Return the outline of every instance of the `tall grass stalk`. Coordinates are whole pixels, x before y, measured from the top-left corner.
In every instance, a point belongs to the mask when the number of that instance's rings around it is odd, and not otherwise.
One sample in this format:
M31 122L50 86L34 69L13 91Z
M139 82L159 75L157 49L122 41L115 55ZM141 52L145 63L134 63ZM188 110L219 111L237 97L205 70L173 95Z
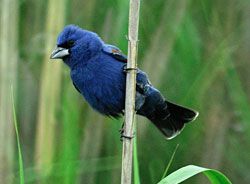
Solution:
M12 112L11 99L9 98L11 93L10 88L11 81L15 90L16 88L16 84L18 52L17 44L18 34L18 0L1 0L0 13L0 183L11 183L12 181L8 180L8 176L13 172L14 160L14 145L15 143L14 139L13 116Z
M134 122L135 108L135 100L136 78L137 54L138 38L139 16L140 0L130 0L129 18L128 41L128 59L127 68L126 89L125 112L124 135L129 137L133 137L134 130L133 126ZM124 138L123 141L122 167L121 182L123 184L130 184L132 180L132 170L133 140L130 138Z
M45 174L49 174L42 171L45 167L49 167L53 160L54 155L56 148L55 140L56 134L56 124L58 120L56 113L58 112L58 108L60 104L61 86L61 62L49 62L49 57L55 45L55 42L57 35L62 29L64 25L65 15L65 9L66 7L65 2L58 0L48 0L48 7L46 31L46 43L44 63L42 68L39 104L38 115L37 133L36 142L36 163L38 170Z

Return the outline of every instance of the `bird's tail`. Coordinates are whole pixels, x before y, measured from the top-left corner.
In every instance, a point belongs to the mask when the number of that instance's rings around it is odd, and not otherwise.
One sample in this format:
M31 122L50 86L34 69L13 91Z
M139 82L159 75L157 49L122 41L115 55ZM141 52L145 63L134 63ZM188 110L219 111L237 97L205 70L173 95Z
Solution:
M171 139L178 135L182 130L184 128L185 124L194 120L195 120L199 113L195 111L181 106L168 101L163 101L165 102L160 105L158 105L155 109L154 113L153 113L149 116L147 118L152 121L157 128L164 134L167 139Z

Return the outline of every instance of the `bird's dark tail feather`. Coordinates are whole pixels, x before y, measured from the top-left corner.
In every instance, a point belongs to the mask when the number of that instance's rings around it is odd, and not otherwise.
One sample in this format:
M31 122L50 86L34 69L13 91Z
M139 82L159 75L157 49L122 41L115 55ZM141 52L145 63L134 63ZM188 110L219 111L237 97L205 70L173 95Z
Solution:
M165 103L158 106L157 106L154 112L154 113L147 117L148 119L152 121L157 128L164 134L167 139L171 139L178 135L181 132L185 125L185 123L191 122L191 121L195 120L199 113L195 111L181 106L168 101L163 102Z

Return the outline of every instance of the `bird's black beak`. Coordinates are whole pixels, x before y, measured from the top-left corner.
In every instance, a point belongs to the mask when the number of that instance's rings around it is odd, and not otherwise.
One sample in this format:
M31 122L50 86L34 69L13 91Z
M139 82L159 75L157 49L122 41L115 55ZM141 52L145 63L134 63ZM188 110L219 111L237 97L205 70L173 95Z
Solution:
M50 57L50 59L62 59L64 57L69 55L69 50L65 48L60 47L56 47L53 51Z

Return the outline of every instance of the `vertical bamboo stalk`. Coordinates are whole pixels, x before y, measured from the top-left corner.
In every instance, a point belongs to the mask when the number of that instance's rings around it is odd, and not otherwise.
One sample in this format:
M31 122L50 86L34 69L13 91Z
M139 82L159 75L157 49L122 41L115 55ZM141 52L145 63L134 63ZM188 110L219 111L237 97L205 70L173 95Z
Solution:
M13 183L8 178L13 171L13 166L14 162L13 158L14 154L14 140L13 115L11 101L11 90L10 86L16 87L17 63L18 51L17 47L18 29L18 2L15 0L1 0L0 13L0 50L0 183Z
M128 71L126 81L126 93L125 110L125 114L124 135L132 137L133 135L133 127L135 111L135 98L136 76L136 70L137 54L138 36L139 18L139 14L140 0L130 0L129 20L128 39L128 60L127 67ZM121 179L121 184L131 184L132 179L132 164L133 144L133 140L125 138L123 141L122 168Z
M49 57L55 45L55 41L58 33L62 28L64 24L65 16L65 2L58 0L50 0L48 6L47 20L46 35L46 51L45 55L40 87L40 93L38 115L37 133L36 142L36 156L35 160L37 167L39 171L43 171L42 174L47 174L42 170L47 168L47 171L51 171L49 167L52 162L55 150L55 145L56 123L57 123L56 116L57 111L60 104L59 99L61 92L61 64L49 62Z

